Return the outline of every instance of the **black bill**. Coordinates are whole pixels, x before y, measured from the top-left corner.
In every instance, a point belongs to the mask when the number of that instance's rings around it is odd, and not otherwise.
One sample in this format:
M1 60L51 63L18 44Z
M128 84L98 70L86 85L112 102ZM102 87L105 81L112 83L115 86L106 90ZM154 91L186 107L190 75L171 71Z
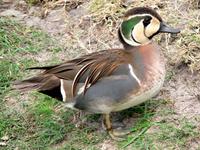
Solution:
M180 30L178 29L173 28L167 25L166 23L162 22L161 21L159 32L166 33L180 33Z

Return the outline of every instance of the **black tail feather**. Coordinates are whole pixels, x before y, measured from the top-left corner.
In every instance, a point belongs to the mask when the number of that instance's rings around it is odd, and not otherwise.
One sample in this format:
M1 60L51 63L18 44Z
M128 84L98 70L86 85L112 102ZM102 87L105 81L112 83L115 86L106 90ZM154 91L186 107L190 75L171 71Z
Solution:
M13 82L12 87L10 87L14 90L18 90L23 91L33 90L36 89L34 90L40 89L40 88L44 82L44 78L42 77L32 77L34 78L30 78L22 81L17 81Z
M40 76L33 77L22 81L15 81L12 85L12 89L14 90L18 90L24 92L31 90L36 90L41 93L45 94L51 97L55 98L59 100L62 100L62 96L60 90L60 79L52 75L45 75L47 76L42 75Z
M55 66L51 66L37 67L32 67L26 69L28 70L38 69L43 70L48 70L57 66L59 65L53 65Z

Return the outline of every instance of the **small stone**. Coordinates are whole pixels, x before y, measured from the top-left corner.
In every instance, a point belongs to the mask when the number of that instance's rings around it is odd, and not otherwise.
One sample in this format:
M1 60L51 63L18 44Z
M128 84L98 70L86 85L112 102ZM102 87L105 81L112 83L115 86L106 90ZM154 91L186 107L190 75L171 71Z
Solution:
M2 0L3 3L13 3L13 0Z
M17 147L13 150L19 150L19 148Z
M0 146L6 146L7 145L6 142L0 142Z
M198 94L197 97L198 101L200 101L200 94Z
M7 10L6 10L0 13L0 16L4 16L15 17L23 15L21 12L13 9L9 9Z
M2 137L1 140L6 141L10 140L8 139L10 138L6 135Z

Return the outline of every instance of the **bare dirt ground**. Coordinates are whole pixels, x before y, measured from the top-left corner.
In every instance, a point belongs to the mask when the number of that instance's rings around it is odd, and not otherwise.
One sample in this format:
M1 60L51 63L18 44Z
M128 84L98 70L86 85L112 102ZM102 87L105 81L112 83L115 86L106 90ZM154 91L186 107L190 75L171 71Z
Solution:
M57 7L51 9L47 9L41 6L33 6L31 7L22 0L16 1L8 0L4 0L0 7L0 16L10 16L29 26L33 26L41 29L53 37L57 39L59 43L65 47L63 51L57 54L60 58L61 61L76 57L80 55L96 51L113 47L122 47L118 41L116 28L112 28L104 25L99 25L93 21L91 15L87 9L89 1L85 1L75 4L70 4L66 8L69 10L65 11L62 0ZM200 118L200 75L199 71L194 70L193 74L187 65L180 59L173 61L173 57L177 48L179 52L184 47L178 46L177 42L182 42L178 36L176 40L167 35L163 35L159 37L158 42L160 43L168 61L168 77L163 88L158 97L164 99L170 100L170 105L176 114L171 116L170 117L176 120L176 118L186 118L189 120L194 120L200 130L199 116ZM178 6L179 13L183 14L189 14L188 9L184 1L179 1L169 1L161 2L156 1L150 6L157 8L163 17L175 24L182 29L184 33L188 30L183 28L186 27L190 20L187 21L187 16L185 16L185 20L180 21L182 16L180 14L176 15L174 14L177 13L176 9ZM44 50L36 59L42 63L52 58L53 54L49 53ZM110 140L106 140L98 146L103 150L110 149L117 149L113 147L114 143ZM200 144L199 140L192 141L188 144L190 149L197 149ZM168 16L165 11L168 9L174 5L172 12ZM179 17L179 22L172 20L176 17ZM162 120L162 118L156 117L154 118L158 120ZM148 5L148 2L145 2L141 5ZM126 1L127 5L133 1ZM197 13L199 16L199 9L196 9ZM199 26L198 28L198 34L199 32ZM184 34L180 36L184 37ZM164 107L159 109L165 109ZM198 48L200 54L199 46Z

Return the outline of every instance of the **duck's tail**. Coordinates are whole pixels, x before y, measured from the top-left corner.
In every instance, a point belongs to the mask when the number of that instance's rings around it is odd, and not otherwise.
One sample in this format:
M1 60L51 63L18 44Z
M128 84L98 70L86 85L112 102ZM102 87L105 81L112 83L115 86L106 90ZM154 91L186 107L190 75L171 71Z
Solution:
M33 77L25 80L19 81L15 81L12 85L12 89L14 90L18 90L24 92L31 90L35 90L39 92L50 96L59 100L62 100L63 98L62 94L60 90L60 79L53 75L41 75L39 76Z
M17 81L13 82L12 87L12 89L23 91L34 90L41 90L41 89L46 82L52 78L49 76L35 76L37 77L33 77L25 80L19 81Z

